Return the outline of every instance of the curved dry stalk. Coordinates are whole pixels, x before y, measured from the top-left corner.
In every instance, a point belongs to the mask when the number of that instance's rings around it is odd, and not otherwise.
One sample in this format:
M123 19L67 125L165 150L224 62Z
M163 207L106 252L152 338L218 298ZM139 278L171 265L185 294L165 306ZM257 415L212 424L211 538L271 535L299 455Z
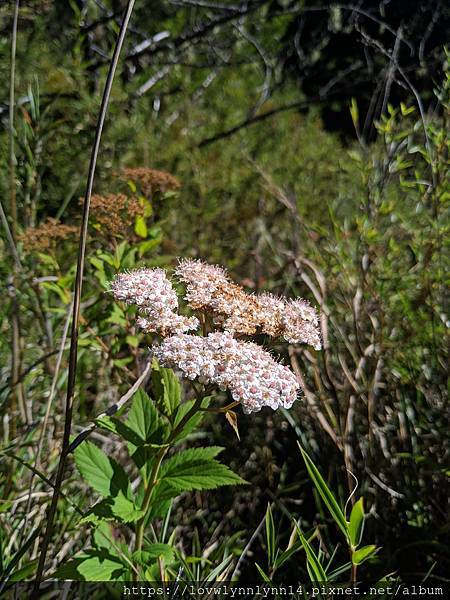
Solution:
M142 373L132 386L120 399L99 415L96 418L94 422L93 422L80 432L70 445L67 451L67 454L73 453L78 446L98 427L96 421L105 417L110 417L117 413L136 392L139 388L148 374L151 368L152 360L150 359Z
M38 595L45 564L48 547L53 531L53 527L60 490L63 479L70 440L73 406L73 400L75 388L78 345L78 333L80 313L80 307L87 236L90 203L100 143L114 78L120 54L135 0L129 0L125 11L109 68L102 99L90 160L86 190L84 198L82 220L80 235L72 314L71 343L70 348L64 429L60 459L56 475L52 500L47 517L47 524L42 544L33 590L33 597Z

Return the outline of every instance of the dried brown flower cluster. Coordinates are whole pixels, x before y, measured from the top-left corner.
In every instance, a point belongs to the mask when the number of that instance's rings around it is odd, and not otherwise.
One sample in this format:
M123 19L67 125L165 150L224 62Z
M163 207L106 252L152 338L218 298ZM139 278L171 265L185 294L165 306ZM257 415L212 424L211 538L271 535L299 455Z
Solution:
M180 188L181 184L174 176L167 172L145 167L139 167L137 168L125 168L117 175L123 180L130 180L138 184L146 197L151 197L156 191L164 192Z
M23 234L19 236L19 240L23 243L25 251L30 252L44 252L54 248L60 242L77 233L78 227L62 224L56 219L50 217L37 226L27 228Z
M109 194L105 195L93 195L91 201L91 214L94 221L111 236L124 235L134 223L136 216L143 215L144 209L137 198L129 197L124 194Z

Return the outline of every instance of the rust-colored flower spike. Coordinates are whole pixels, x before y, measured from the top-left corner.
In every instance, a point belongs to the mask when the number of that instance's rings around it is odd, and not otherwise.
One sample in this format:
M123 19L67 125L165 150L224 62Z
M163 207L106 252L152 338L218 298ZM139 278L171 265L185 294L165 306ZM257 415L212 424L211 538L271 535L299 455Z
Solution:
M69 238L78 233L78 227L67 225L61 223L56 219L50 217L36 227L30 227L25 230L23 234L19 236L19 240L23 243L25 252L44 252L55 248L58 243Z
M125 168L115 175L126 181L130 180L138 184L145 196L150 197L155 193L159 191L163 193L167 191L179 189L181 185L177 178L167 172L145 167L139 167L135 168Z
M133 197L129 197L124 194L110 194L104 195L94 194L91 199L91 212L92 220L97 223L104 232L112 236L118 236L125 235L134 224L136 216L144 214L144 209L137 198Z

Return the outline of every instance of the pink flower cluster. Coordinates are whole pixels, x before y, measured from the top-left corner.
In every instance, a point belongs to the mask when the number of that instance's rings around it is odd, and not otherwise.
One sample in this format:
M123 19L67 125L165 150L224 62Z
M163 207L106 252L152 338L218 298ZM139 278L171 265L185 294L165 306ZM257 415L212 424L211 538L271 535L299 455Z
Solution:
M140 315L137 321L138 326L147 332L153 332L164 336L196 329L199 323L197 317L187 317L177 314L178 306L178 297L163 269L148 269L144 268L130 272L118 274L111 284L111 290L116 300L120 300L132 305L137 305Z
M274 360L263 348L254 343L236 340L230 332L214 332L205 337L183 334L168 337L153 351L163 366L180 369L187 378L192 379L199 378L200 382L216 384L222 390L229 389L233 399L240 402L245 413L257 412L264 406L269 406L274 410L280 407L290 408L296 399L299 391L299 385L296 378L290 369Z
M269 294L257 295L246 293L244 289L230 280L225 270L221 266L207 264L197 260L181 260L175 273L186 286L185 299L192 308L209 312L214 316L215 324L234 334L253 334L259 331L273 337L281 336L291 343L305 343L311 345L318 351L321 347L318 313L307 301L301 299L289 300Z
M274 337L282 336L291 343L307 343L320 350L321 345L317 311L302 299L289 300L268 294L250 294L230 279L224 268L197 260L181 260L175 273L186 288L185 299L192 309L204 312L212 317L215 325L222 330L210 333L205 337L184 333L199 328L199 319L178 314L178 297L164 270L145 268L117 275L110 286L115 299L137 306L139 315L136 323L145 331L156 333L165 339L153 351L163 365L180 369L186 377L229 390L233 398L241 403L245 413L258 411L264 406L289 408L297 398L299 387L296 377L289 368L275 361L270 354L257 344L235 339L236 335L250 335L261 332Z

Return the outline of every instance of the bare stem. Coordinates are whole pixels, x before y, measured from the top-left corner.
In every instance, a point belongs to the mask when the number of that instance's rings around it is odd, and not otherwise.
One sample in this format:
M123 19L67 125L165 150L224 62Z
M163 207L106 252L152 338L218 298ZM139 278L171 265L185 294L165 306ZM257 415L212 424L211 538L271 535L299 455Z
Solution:
M354 563L353 560L354 549L351 545L350 549L350 553L351 571L351 583L354 587L357 581L357 564Z
M53 531L54 520L64 474L70 440L73 406L73 399L75 390L80 310L85 255L90 204L100 142L109 102L111 90L120 54L135 0L129 0L125 11L109 68L102 99L90 161L84 202L79 245L74 293L69 361L64 430L60 458L56 475L51 504L47 516L47 524L41 547L41 551L32 594L37 597L44 569L48 547Z
M18 406L20 410L22 420L28 423L28 419L22 385L19 381L19 375L21 371L21 336L20 332L19 307L17 296L18 265L16 256L14 256L13 271L10 289L11 301L12 358L11 365L11 412L12 416L11 429L13 438L16 430L16 411ZM17 255L15 243L17 231L16 173L14 120L15 110L15 77L19 0L16 0L14 4L12 31L10 77L9 102L9 166L10 188L10 210L11 226L10 231L12 244Z

